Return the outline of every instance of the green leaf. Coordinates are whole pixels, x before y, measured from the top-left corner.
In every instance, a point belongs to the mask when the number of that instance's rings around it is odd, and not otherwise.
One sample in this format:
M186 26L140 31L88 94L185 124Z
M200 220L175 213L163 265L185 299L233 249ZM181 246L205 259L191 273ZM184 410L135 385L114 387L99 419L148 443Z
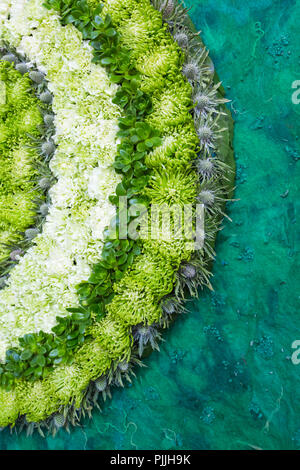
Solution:
M109 57L105 57L101 59L100 62L103 65L108 65L112 63L113 63L113 58Z
M125 196L127 192L123 185L122 181L121 183L118 184L116 190L116 195L119 196Z
M100 15L103 9L103 4L99 4L95 9L94 11L94 15Z
M54 359L53 363L56 365L58 365L62 363L63 359L63 357L59 357L59 358Z
M51 358L56 358L59 354L58 349L53 349L55 350L50 351L49 356Z
M144 142L140 142L139 144L138 142L137 148L138 152L144 152L146 150L146 146Z
M102 26L104 23L103 19L97 14L96 14L93 21L94 21L94 22L97 26L101 26L100 25Z
M37 366L44 367L46 363L46 361L45 357L41 355L38 355L34 357L30 362L31 367L35 367Z
M106 30L106 35L109 37L113 37L117 35L117 33L115 29L111 28L110 28Z

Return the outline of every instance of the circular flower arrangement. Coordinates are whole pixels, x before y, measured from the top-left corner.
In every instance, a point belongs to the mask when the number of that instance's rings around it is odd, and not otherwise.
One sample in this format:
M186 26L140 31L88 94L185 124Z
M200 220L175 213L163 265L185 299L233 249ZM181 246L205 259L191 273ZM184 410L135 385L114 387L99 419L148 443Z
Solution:
M101 395L106 399L112 386L123 386L146 351L158 348L161 333L184 309L184 298L197 294L199 287L210 287L210 266L214 256L214 241L224 215L225 202L230 198L233 186L232 119L224 104L226 100L210 59L183 6L172 0L40 0L2 0L0 8L0 295L0 426L27 426L28 432L45 427L54 434L60 427L78 423L82 415L89 414ZM153 236L153 225L159 228L167 215L170 228L178 227L175 208L187 212L191 233L182 237L174 229L166 236ZM198 206L204 211L204 229L199 247L197 241ZM148 236L149 218L152 236Z

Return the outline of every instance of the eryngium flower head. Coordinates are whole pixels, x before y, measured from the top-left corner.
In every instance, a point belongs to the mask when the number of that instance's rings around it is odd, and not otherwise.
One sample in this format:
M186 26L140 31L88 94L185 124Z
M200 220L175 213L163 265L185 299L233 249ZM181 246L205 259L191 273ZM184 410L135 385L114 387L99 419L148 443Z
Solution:
M49 126L49 127L53 125L54 121L54 115L52 114L46 114L44 117L44 122L47 127Z
M50 140L51 141L47 141L42 144L42 152L45 156L49 156L50 155L55 151L55 147L54 143Z
M46 190L50 188L51 184L51 180L49 178L45 177L44 177L39 180L38 185L41 189Z
M50 104L51 103L53 98L52 94L48 91L44 91L46 92L41 93L39 97L42 102L48 104Z
M33 229L28 229L25 231L25 235L26 239L31 240L33 239L40 233L38 229L37 229L31 228Z
M30 79L37 84L41 84L43 82L44 78L44 74L40 72L36 71L31 71L29 74Z
M106 389L107 385L107 380L105 376L103 376L96 380L95 383L96 388L99 392L103 392Z
M20 72L23 75L27 73L28 71L28 67L26 63L20 62L22 63L17 64L15 68L16 68L16 70Z
M13 54L7 54L3 56L1 60L12 63L16 63L18 61L17 57Z

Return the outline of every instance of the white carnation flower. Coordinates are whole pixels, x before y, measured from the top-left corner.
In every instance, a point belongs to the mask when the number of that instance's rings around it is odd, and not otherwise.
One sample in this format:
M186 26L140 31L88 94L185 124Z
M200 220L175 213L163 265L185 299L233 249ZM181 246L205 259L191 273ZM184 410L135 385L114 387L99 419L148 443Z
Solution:
M88 193L90 198L99 200L106 198L113 193L117 185L117 184L121 182L121 177L110 167L106 167L103 165L97 167L91 172L88 184Z

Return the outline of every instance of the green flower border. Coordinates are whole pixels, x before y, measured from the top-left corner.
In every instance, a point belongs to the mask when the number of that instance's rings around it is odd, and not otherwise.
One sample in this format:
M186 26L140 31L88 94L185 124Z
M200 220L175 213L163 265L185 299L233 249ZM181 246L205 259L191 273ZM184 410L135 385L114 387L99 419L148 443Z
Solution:
M106 56L94 61L106 66L112 81L123 85L113 101L123 109L124 115L119 121L120 132L116 135L122 139L114 165L117 172L122 174L122 182L116 187L116 194L110 197L110 201L117 206L117 216L111 227L108 228L102 253L102 261L94 266L89 280L80 284L77 291L80 302L80 307L66 309L72 314L66 317L57 317L57 325L52 329L53 335L43 332L28 334L19 339L20 347L7 350L5 363L0 366L0 384L9 391L16 380L23 377L30 380L45 378L54 367L60 364L71 364L74 353L85 341L88 336L87 329L105 316L107 306L114 296L113 285L122 278L136 256L141 253L139 242L111 238L110 232L118 229L118 220L122 217L118 206L119 196L126 196L130 202L149 204L148 197L140 198L141 190L147 185L150 171L145 164L145 159L148 153L161 144L160 133L143 120L151 108L151 101L148 95L138 89L139 74L129 63L129 52L120 45L117 50L106 51ZM81 7L80 14L91 20L91 13L100 32L97 38L115 48L119 41L117 33L108 17L103 21L99 15L103 7L99 7L93 13L85 2L77 2ZM65 12L70 10L69 6L60 11L63 26L72 23L83 33L83 38L91 40L94 35L95 28L89 33L83 27L87 20L69 21L70 16L65 20ZM57 4L49 2L44 5L51 8Z
M136 326L133 331L133 337L136 342L132 353L130 362L127 362L129 358L127 354L117 354L111 366L109 373L97 380L93 380L84 396L82 404L81 411L90 410L91 404L95 402L100 391L105 395L109 393L109 384L122 385L122 375L129 378L129 373L133 364L139 362L134 353L139 348L140 355L146 345L151 344L152 348L157 347L157 342L160 338L160 333L156 326L164 327L168 325L170 317L183 309L182 304L179 298L186 296L186 288L188 288L191 294L194 294L196 288L199 283L209 285L209 272L206 267L206 265L212 257L212 247L215 236L218 230L219 221L213 219L221 219L222 212L219 212L216 218L216 213L211 219L213 222L207 245L208 247L206 253L201 253L200 258L195 257L187 263L188 257L179 269L177 276L177 283L174 294L176 296L163 296L163 303L161 304L163 315L161 315L161 311L154 311L152 318L147 326L146 318L137 316L136 322ZM74 424L79 418L76 409L79 403L77 402L64 407L64 414L55 415L50 419L46 420L45 424L53 431L63 425L67 425L69 421ZM99 56L95 55L95 61L103 61L101 65L106 65L108 69L116 67L116 62L111 61L107 51L101 51ZM120 121L121 132L120 136L124 138L132 137L136 134L131 134L130 129L132 129L132 121L126 121L126 117L124 122ZM127 190L134 190L132 196L136 197L136 188L131 187L135 185L128 184L131 180L126 180L126 176L123 182L117 190L117 195L124 195ZM80 289L87 289L90 285L94 286L94 283L90 282L80 286L79 292L83 302L89 303L90 293L83 290L80 294ZM110 239L106 248L108 252L109 267L111 267L111 261L116 262L118 256L110 257L116 247L112 246ZM116 293L121 293L128 289L128 273L126 273L127 277L123 286L118 278ZM110 31L111 38L117 36L112 32L111 23L108 19L102 24L99 19L100 24L96 26L103 26ZM87 310L88 305L83 305L82 310L74 312L71 318L75 315L85 315ZM113 298L118 300L115 303L118 309L122 304L124 299L117 295ZM124 162L119 157L119 163L116 157L116 163L121 167L116 169L120 171L124 170ZM228 168L220 164L219 169L224 174L229 175ZM124 98L123 90L117 96L118 104L120 104ZM93 32L87 29L83 33L84 39L89 39L89 35ZM100 264L100 276L102 285L103 273L103 269L108 267ZM87 8L86 2L75 2L81 5L87 12ZM159 137L154 130L155 135L148 134L146 141L150 136L150 139ZM131 75L127 75L126 82L129 83L134 80ZM155 188L151 187L148 194L155 196ZM82 322L86 319L81 317L76 320L82 327ZM18 419L19 424L27 422L25 417ZM73 18L70 23L81 22L80 18ZM159 256L167 254L166 251L158 250ZM29 429L36 427L40 430L40 426L32 423ZM125 95L132 92L130 85L126 90ZM112 308L109 312L111 318L114 318L114 312ZM66 2L54 2L61 7ZM120 80L117 77L114 68L115 81ZM156 147L155 143L160 144L156 140L151 148ZM224 204L224 198L222 198L221 206ZM231 186L227 181L227 189ZM146 101L142 99L144 107ZM224 188L223 195L227 191ZM168 285L166 292L170 290ZM224 147L228 144L229 139L227 139L227 143ZM92 273L97 276L97 272ZM120 356L124 359L120 361ZM139 326L139 320L142 322ZM97 330L97 321L95 327ZM229 120L227 113L227 121ZM128 173L128 169L124 173ZM114 264L115 268L118 264ZM145 197L142 201L145 202ZM98 283L99 278L96 278ZM181 13L183 16L183 9ZM139 95L143 98L145 96ZM130 271L129 276L132 275ZM148 125L147 129L149 133ZM174 261L174 255L172 260Z

